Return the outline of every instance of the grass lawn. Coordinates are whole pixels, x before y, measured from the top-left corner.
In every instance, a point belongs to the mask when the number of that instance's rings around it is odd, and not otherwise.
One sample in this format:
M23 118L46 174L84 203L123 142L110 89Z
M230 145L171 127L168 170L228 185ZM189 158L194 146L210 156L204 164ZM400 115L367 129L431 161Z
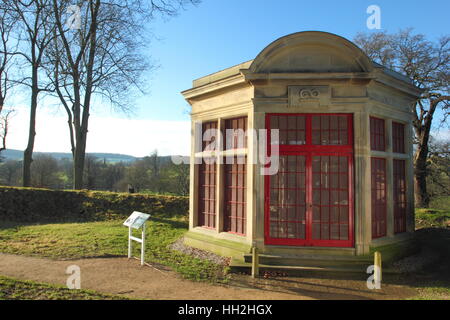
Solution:
M26 281L0 276L0 300L124 300L127 298L104 294L89 290L71 290L65 287L41 283L30 281Z
M94 257L127 256L128 229L122 225L123 219L99 222L34 225L0 225L0 252L52 258L57 259L74 259ZM147 223L146 248L146 260L152 262L159 263L170 267L179 273L185 278L193 280L204 280L216 282L225 280L224 267L208 261L203 260L169 249L169 245L183 235L187 228L186 223L176 219L154 219ZM140 256L140 245L134 242L134 256Z
M427 228L432 228L437 227L444 228L450 225L450 210L431 209L427 208L428 209L419 208L421 209L416 209L416 229Z
M416 229L429 228L434 228L436 227L441 228L445 228L450 225L450 196L435 197L430 203L430 208L416 208L415 212L416 224Z
M40 225L19 225L12 223L0 223L0 252L60 259L76 259L94 257L127 256L127 228L122 225L123 219L107 221L79 223L46 224ZM215 282L224 282L228 280L225 267L169 249L169 245L181 237L187 229L187 224L183 219L173 218L153 218L147 224L146 253L146 261L159 263L170 267L187 279ZM443 227L450 218L448 209L443 209L417 209L416 214L418 231L417 236L422 247L441 252L443 259L439 263L439 269L427 270L417 279L413 279L404 284L417 289L418 295L412 299L449 299L450 293L448 277L430 276L448 274L448 270L450 254L450 230ZM67 289L0 277L0 286L3 292L0 299L96 299L111 298L92 292L75 292ZM138 246L135 242L135 256L139 255Z
M432 208L440 210L445 210L448 212L450 212L450 196L436 196L431 199L429 206Z

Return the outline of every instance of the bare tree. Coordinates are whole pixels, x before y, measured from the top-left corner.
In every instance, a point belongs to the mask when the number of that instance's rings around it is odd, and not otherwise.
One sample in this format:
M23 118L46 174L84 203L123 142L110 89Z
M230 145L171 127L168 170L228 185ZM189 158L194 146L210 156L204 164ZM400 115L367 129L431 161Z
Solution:
M418 34L413 34L412 29L407 29L391 35L384 33L358 34L354 40L369 56L377 62L382 64L409 77L415 85L424 91L413 107L415 140L417 146L414 156L415 203L418 207L429 207L429 196L427 190L427 160L429 153L430 132L434 125L433 121L437 110L442 110L441 124L445 122L449 113L450 97L450 75L449 71L450 61L450 35L442 36L437 42L428 41L424 35Z
M100 178L101 167L101 163L97 157L90 155L86 155L85 161L84 180L84 184L85 188L89 190L93 190L97 189L98 185L98 181Z
M22 165L21 161L11 160L6 160L5 162L0 165L0 183L4 185L11 186L18 186L20 183L20 179L21 175Z
M438 140L433 138L431 138L429 142L429 149L430 151L427 163L428 163L427 169L428 171L427 180L430 187L428 191L432 197L441 196L448 196L450 193L450 139L442 139Z
M9 127L9 122L10 118L14 111L14 110L9 109L11 110L6 110L6 112L2 112L5 114L0 114L0 153L4 150L6 150L6 141L8 133ZM1 109L0 112L2 111Z
M180 165L171 164L176 174L175 177L175 183L176 181L175 189L177 193L183 196L185 196L189 195L189 190L190 182L189 184L190 174L190 169L188 164L178 164Z
M8 122L14 110L10 108L5 108L5 104L8 94L12 87L12 82L9 73L12 67L12 63L14 58L12 54L14 50L14 44L11 35L13 31L15 21L9 16L4 8L0 8L0 38L1 36L0 45L0 152L6 149L6 140L8 132Z
M150 184L152 171L150 159L149 157L144 157L144 158L136 161L131 164L126 170L124 179L127 183L132 185L136 190L138 192L145 189L149 189L151 186Z
M2 7L11 18L16 20L16 27L15 34L17 38L18 48L13 54L22 58L25 66L26 74L20 80L16 80L15 83L23 85L29 88L31 92L30 97L30 111L28 139L27 147L24 152L23 171L23 186L30 186L31 182L31 167L36 131L36 115L39 95L44 91L50 91L49 87L44 82L41 76L42 66L45 52L49 45L53 34L54 25L50 21L51 13L50 0L2 0Z
M123 111L132 110L130 102L134 92L144 92L143 72L152 68L147 59L144 50L148 41L147 33L144 27L156 11L164 15L175 15L185 3L196 3L196 0L163 0L159 1L129 0L97 0L78 2L79 15L74 17L77 23L70 25L64 22L64 16L72 2L65 0L52 0L55 23L57 27L49 58L54 66L49 73L52 77L56 93L67 113L71 146L74 162L74 189L80 189L83 185L83 176L90 111L94 97L100 98Z
M43 154L37 154L32 164L31 186L35 187L44 188L57 188L60 183L58 175L58 163L56 159L49 155Z
M158 154L158 150L156 148L150 155L148 159L150 164L151 172L151 176L156 179L159 177L160 173L161 162L160 158Z

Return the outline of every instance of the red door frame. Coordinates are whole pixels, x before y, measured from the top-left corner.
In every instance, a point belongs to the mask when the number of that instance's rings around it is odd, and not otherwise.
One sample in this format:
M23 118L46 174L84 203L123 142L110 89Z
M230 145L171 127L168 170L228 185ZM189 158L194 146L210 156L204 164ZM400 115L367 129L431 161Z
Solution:
M353 150L353 114L341 113L268 113L266 116L267 142L267 152L270 157L271 151L270 116L305 116L305 135L306 145L279 145L279 151L280 155L296 155L305 156L306 172L305 182L306 184L306 216L305 239L270 238L270 175L265 176L265 193L264 205L265 217L264 221L265 239L265 244L274 245L301 246L338 247L354 247L354 183ZM345 156L348 160L348 185L349 217L348 228L349 232L348 240L312 240L312 194L313 190L312 185L312 160L313 156L321 156L325 155ZM312 116L316 115L336 115L347 116L347 129L348 141L347 145L312 145Z
M387 159L380 157L371 157L371 179L372 183L371 190L371 199L372 197L371 205L371 209L372 217L371 215L372 227L372 239L375 239L385 237L387 234ZM384 221L384 228L378 234L374 229L376 225L374 222L375 218L381 218L376 213L375 206L376 204L373 198L373 183L377 181L373 178L374 172L374 166L373 164L374 160L382 160L383 164L384 186L383 185L384 197L384 203L382 217Z

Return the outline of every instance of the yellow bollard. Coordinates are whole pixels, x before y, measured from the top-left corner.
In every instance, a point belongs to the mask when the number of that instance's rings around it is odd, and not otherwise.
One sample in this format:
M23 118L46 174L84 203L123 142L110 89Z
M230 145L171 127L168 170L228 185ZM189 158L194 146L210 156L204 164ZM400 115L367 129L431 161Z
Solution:
M260 277L259 276L259 261L258 250L256 246L253 246L252 249L252 275L251 273L252 278Z
M377 250L374 254L374 264L375 268L374 277L375 282L381 283L382 279L382 262L381 253L378 251Z

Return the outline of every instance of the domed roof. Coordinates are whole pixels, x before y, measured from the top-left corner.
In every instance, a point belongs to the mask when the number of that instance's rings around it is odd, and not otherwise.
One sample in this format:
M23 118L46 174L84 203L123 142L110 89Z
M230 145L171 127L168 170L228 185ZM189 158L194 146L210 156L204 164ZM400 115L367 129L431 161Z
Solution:
M373 68L372 62L364 52L349 40L331 33L316 31L305 31L287 35L276 40L270 44L260 52L250 65L249 71L257 73L278 72L286 72L290 73L297 72L370 72Z

